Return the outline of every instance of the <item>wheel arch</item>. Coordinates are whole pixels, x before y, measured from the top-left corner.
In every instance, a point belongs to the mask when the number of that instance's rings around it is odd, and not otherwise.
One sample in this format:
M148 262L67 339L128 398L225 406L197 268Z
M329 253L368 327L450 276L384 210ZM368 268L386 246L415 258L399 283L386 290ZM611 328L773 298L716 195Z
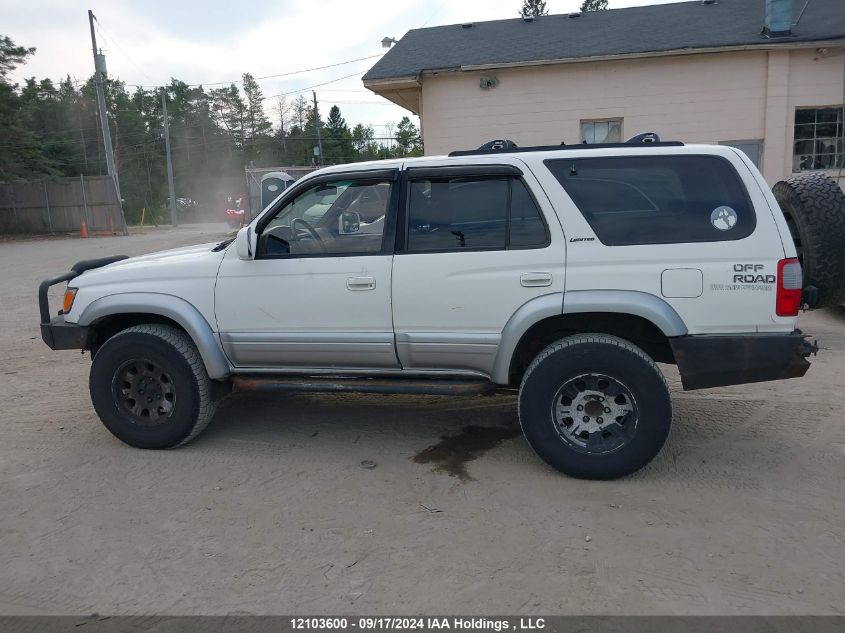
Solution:
M217 335L202 314L192 305L182 298L172 295L153 293L122 293L106 296L94 301L83 310L78 321L79 325L89 326L110 336L123 329L145 323L162 323L174 325L186 332L198 350L210 378L215 379L225 378L231 374L231 367L223 352Z
M528 365L538 352L556 340L570 334L587 332L612 334L638 345L657 362L675 363L668 337L684 336L688 331L680 316L667 302L657 296L637 291L603 290L588 290L554 294L537 298L521 306L505 326L493 371L493 382L500 384L517 384Z

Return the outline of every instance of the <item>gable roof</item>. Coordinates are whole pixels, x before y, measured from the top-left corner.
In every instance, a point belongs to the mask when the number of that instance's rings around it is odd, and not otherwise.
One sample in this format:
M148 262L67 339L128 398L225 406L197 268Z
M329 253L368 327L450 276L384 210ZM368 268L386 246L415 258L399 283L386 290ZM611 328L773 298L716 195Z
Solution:
M527 23L520 18L475 23L470 27L452 25L411 30L362 77L366 81L416 77L427 71L454 70L469 66L564 60L673 51L834 40L845 38L845 0L809 0L798 24L794 25L806 0L793 0L792 36L771 39L762 35L765 11L765 0L719 0L714 4L702 4L701 0L696 1L589 12L573 17L568 14L543 16Z

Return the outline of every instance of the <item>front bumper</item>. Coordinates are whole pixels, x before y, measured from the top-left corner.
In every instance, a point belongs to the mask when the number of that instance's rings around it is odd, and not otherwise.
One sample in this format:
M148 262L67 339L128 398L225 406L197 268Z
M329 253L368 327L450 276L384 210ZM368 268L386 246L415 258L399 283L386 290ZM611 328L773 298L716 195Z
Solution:
M87 349L89 333L89 328L70 323L66 323L60 310L59 316L50 319L48 292L53 285L72 280L86 271L98 268L128 258L124 255L103 258L77 262L69 271L58 276L45 280L39 285L38 296L41 335L45 343L53 350L68 349Z
M789 334L706 335L683 336L669 339L679 370L684 389L689 390L802 377L810 367L807 357L817 351L817 346L806 339L799 329Z
M48 323L41 323L41 336L45 343L53 350L78 349L87 349L90 330L87 327L65 322L63 316L56 316Z

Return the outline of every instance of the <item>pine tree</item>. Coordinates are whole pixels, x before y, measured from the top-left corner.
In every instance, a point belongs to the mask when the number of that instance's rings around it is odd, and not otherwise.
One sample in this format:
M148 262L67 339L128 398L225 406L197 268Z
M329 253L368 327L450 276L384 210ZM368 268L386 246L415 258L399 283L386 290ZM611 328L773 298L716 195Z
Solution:
M378 145L374 139L375 132L372 126L359 123L352 129L352 142L355 155L357 160L375 160L378 154Z
M261 89L252 75L245 72L242 77L245 100L245 128L244 133L247 140L246 145L250 150L249 155L250 159L255 160L259 158L261 141L268 139L272 130L272 126L265 114L263 107L263 95Z
M421 155L422 148L418 130L415 124L411 121L409 117L405 116L400 121L397 127L396 134L396 146L397 152L400 157Z
M318 129L322 138L325 164L420 154L422 149L418 128L407 116L398 124L388 122L384 136L396 137L390 144L378 141L372 125L347 123L337 105L328 110L325 124L304 95L289 103L281 101L273 114L279 113L276 133L265 113L260 87L252 75L245 74L241 91L235 83L210 90L172 78L165 88L177 195L199 201L213 218L228 195L241 194L244 188L243 167L252 161L260 165L313 165ZM67 78L56 84L47 79L11 79L22 75L18 69L34 51L0 34L0 180L31 180L54 176L105 175L106 165L93 77L79 84ZM168 191L162 115L161 88L134 87L131 93L118 78L107 78L105 86L106 105L128 222L138 222L142 208L147 208L147 219L158 207L164 215Z
M524 0L522 8L520 10L519 15L524 18L529 17L538 17L548 15L548 11L546 8L546 0Z
M345 120L342 116L338 105L333 105L330 110L326 123L326 142L323 143L326 156L324 160L329 163L340 163L349 162L354 159L352 136Z
M7 36L0 36L0 81L5 82L7 73L25 62L27 58L35 53L36 48L30 47L18 46Z
M608 0L583 0L580 10L582 12L586 12L604 10L608 9Z

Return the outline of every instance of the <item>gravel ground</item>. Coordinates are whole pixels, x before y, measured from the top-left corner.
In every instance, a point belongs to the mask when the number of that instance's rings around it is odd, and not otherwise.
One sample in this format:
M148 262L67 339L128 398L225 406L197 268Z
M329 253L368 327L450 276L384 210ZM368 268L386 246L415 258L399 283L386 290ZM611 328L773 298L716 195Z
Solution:
M36 283L81 259L118 253L134 254L222 238L225 226L208 225L146 232L126 238L28 240L0 243L1 348L6 361L2 369L0 432L0 614L282 614L286 613L669 614L818 614L845 613L845 431L844 426L845 310L803 315L800 326L817 335L824 348L805 379L683 393L674 367L663 367L674 391L675 427L666 447L654 463L633 477L613 482L585 482L567 478L544 466L515 431L516 405L513 397L464 398L332 395L237 395L224 402L209 429L190 446L175 451L147 452L124 447L101 426L90 404L87 387L89 358L73 351L52 352L39 340Z

